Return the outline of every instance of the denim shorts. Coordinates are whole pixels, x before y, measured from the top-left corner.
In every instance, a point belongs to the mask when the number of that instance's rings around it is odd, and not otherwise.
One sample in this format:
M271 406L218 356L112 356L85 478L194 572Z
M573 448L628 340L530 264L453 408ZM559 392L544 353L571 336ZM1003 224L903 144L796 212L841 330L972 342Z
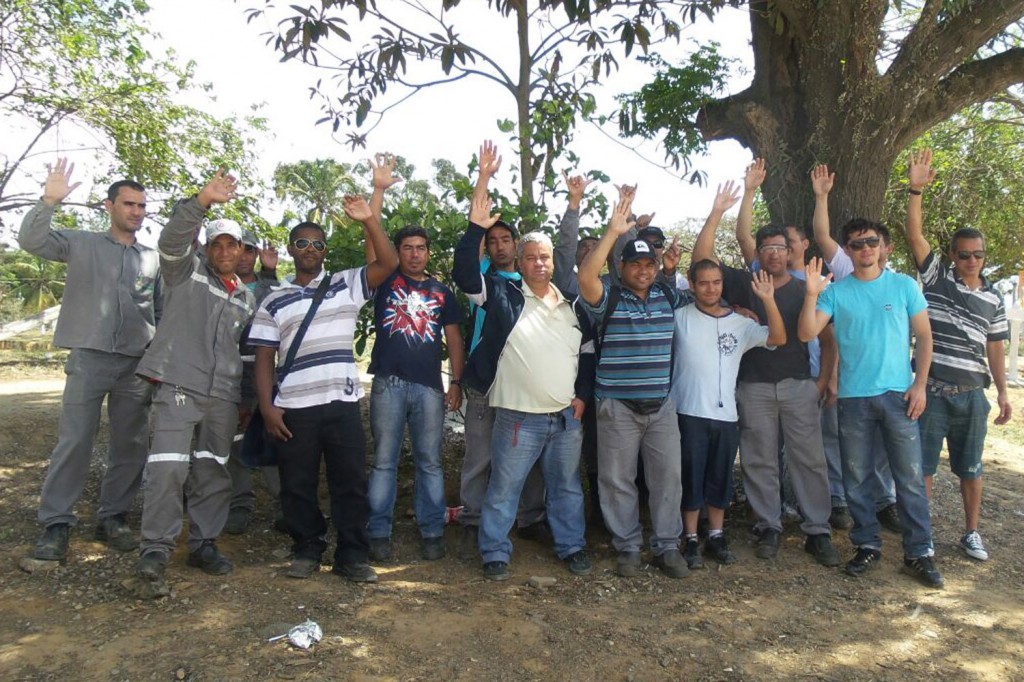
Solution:
M951 471L961 479L972 480L982 477L982 455L987 428L987 422L990 406L982 388L948 396L929 393L927 397L927 407L919 419L924 476L932 476L936 473L944 439L947 443Z

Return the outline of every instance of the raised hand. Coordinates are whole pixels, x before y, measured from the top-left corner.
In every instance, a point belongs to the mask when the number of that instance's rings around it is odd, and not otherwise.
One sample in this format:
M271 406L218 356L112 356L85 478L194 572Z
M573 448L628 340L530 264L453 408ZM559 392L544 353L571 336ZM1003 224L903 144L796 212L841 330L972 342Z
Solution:
M365 223L373 217L372 211L368 203L364 197L353 195L346 195L343 200L343 208L347 216L353 220Z
M936 172L931 166L932 157L933 155L931 150L926 148L918 152L911 151L909 158L908 176L910 188L916 190L920 190L924 187L932 182L936 176Z
M823 261L819 258L813 257L805 267L806 287L805 291L807 295L818 296L832 279L832 273L822 277L822 265Z
M260 263L263 270L276 270L278 264L279 256L277 249L273 247L269 240L265 240L262 249L258 249Z
M578 209L587 187L591 184L592 180L584 178L583 176L569 176L567 172L563 172L563 177L565 181L569 197L569 204L571 208Z
M662 264L663 270L671 272L676 270L681 259L681 250L679 246L677 238L673 238L670 244L664 250L662 254Z
M74 168L74 163L68 163L67 157L60 157L54 166L47 164L47 174L42 199L48 205L55 206L64 200L80 183L69 184Z
M811 174L811 180L813 192L815 196L827 196L832 189L834 183L835 173L829 173L827 165L821 164L813 168Z
M639 230L644 228L648 226L652 223L655 216L657 212L653 212L650 214L643 214L637 217L636 222L636 228Z
M479 171L481 176L489 178L495 175L500 168L502 157L498 155L497 148L492 141L486 139L479 149Z
M615 204L611 217L608 229L608 232L617 237L626 234L635 223L629 219L632 214L631 204L631 200L621 200Z
M774 297L774 285L772 276L768 274L762 269L752 274L752 285L754 293L761 301L766 301Z
M766 177L765 162L763 158L756 158L751 165L747 167L744 179L744 190L747 192L752 192L761 186Z
M215 175L200 192L197 198L199 202L204 208L208 208L213 204L222 204L232 200L236 197L237 191L237 181L235 177L227 172L225 168L220 168Z
M631 203L635 197L636 191L638 187L638 184L632 185L622 184L624 185L614 185L619 193L619 202L627 201Z
M733 181L729 181L719 186L714 200L713 207L714 211L723 214L740 200L739 186Z
M377 153L370 161L370 165L372 170L373 186L380 189L385 190L397 183L402 182L402 178L395 174L397 163L396 158L393 154L387 153Z
M491 215L491 210L493 206L493 201L488 195L474 196L472 201L469 221L485 229L490 229L500 218L500 213Z

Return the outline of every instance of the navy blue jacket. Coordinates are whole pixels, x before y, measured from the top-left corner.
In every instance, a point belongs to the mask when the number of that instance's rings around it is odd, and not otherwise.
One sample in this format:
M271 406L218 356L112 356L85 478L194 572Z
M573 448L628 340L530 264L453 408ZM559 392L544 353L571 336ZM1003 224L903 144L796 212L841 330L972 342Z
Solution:
M464 384L483 394L488 392L495 379L498 361L512 330L517 323L525 304L522 283L503 278L492 270L481 275L479 256L481 243L487 230L471 222L455 249L453 277L457 286L472 300L486 311L480 342L470 355L461 380ZM582 333L579 363L574 389L577 398L588 402L593 396L595 361L592 323L577 301L573 301L572 306ZM543 381L543 377L537 377L537 381Z

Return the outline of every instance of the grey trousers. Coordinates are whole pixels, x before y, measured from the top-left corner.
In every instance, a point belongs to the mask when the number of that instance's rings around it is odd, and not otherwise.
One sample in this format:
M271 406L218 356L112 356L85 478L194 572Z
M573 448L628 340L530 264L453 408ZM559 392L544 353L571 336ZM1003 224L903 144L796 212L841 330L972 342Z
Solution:
M182 528L183 494L188 498L189 531L188 546L190 551L197 549L204 540L218 538L227 519L231 495L231 479L226 467L238 418L238 404L211 397L202 396L171 385L160 384L154 397L153 436L150 455L145 465L141 555L154 550L168 556L172 553ZM191 447L194 432L196 436L194 452Z
M488 404L487 396L467 387L464 390L466 399L465 434L465 451L461 473L460 496L463 509L459 517L460 524L468 526L479 526L482 507L488 484L491 459L491 437L495 412ZM541 522L546 514L544 477L539 462L533 466L528 475L519 501L517 519L519 528Z
M606 398L597 400L598 482L602 513L616 550L620 552L637 552L644 546L640 520L639 499L636 483L638 458L642 456L652 521L651 550L657 556L669 549L677 549L683 529L681 512L682 494L681 463L681 440L674 403L668 398L657 413L640 416L617 399Z
M148 421L152 390L151 385L134 374L140 358L94 350L71 349L65 368L67 377L63 396L57 444L51 456L41 495L38 520L46 525L78 523L73 510L86 485L102 403L106 397L110 429L110 441L107 467L100 486L98 515L100 519L129 512L140 484L147 451L149 428Z
M813 380L786 379L777 383L739 382L737 390L737 400L740 423L740 455L746 495L757 518L756 528L782 531L778 445L780 423L786 447L786 458L795 496L804 520L800 527L807 535L830 534L829 518L831 511L827 465L822 437L817 388Z

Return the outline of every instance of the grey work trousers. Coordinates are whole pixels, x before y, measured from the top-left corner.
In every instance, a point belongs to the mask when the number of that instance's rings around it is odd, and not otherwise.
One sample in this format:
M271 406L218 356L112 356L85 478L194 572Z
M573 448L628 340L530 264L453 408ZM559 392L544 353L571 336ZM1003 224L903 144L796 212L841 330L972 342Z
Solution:
M107 399L110 436L107 466L101 484L97 515L100 519L129 512L140 484L146 458L149 430L148 420L152 391L151 385L134 374L140 358L95 350L75 348L71 351L65 366L66 380L59 423L58 442L52 453L42 490L38 515L39 522L47 526L58 524L77 524L74 508L86 485L103 399Z
M479 526L481 512L488 484L491 460L491 440L495 411L489 406L487 396L467 387L463 390L465 394L465 450L461 473L460 496L463 509L459 517L460 524L467 526ZM546 511L546 491L539 461L528 474L518 505L517 522L520 528L537 523L545 519Z
M141 554L156 551L168 556L172 553L182 528L183 492L188 498L189 531L188 546L190 551L197 550L204 540L217 539L227 519L231 495L231 479L226 467L238 418L238 408L236 403L197 394L172 385L160 384L154 397L153 436L150 455L145 466ZM195 433L195 449L190 448Z
M644 546L640 520L639 499L636 482L638 459L642 457L645 479L649 492L649 503L652 522L651 551L656 556L669 549L677 549L683 529L682 518L681 440L674 403L668 397L657 412L649 415L641 415L634 412L621 401L611 398L602 398L597 401L598 482L602 513L616 550L620 552L638 552Z
M831 511L827 466L822 437L817 387L813 380L785 379L777 383L761 382L740 382L736 391L740 425L740 456L747 497L757 519L756 529L782 530L780 486L781 476L778 453L780 423L786 448L787 463L796 499L803 517L801 528L808 535L830 534L829 518Z

